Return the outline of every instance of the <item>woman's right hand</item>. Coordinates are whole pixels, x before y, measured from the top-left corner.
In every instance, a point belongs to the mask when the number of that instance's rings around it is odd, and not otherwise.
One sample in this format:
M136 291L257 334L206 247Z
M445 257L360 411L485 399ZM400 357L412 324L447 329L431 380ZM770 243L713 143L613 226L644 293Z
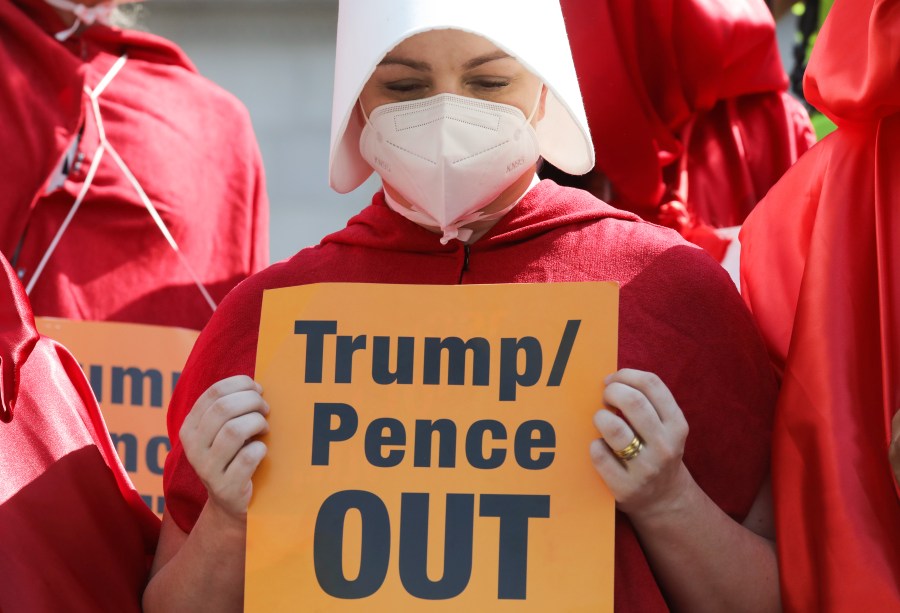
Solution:
M209 501L230 516L241 520L245 519L252 492L252 477L267 451L266 445L255 438L268 431L269 406L261 396L262 388L251 377L240 375L218 381L205 391L196 402L182 425L179 435L187 458L208 491Z

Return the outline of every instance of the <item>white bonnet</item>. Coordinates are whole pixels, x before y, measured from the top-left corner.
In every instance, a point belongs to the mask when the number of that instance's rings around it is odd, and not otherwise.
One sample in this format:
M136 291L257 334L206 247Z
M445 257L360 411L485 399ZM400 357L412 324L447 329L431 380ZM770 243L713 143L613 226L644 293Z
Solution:
M346 193L355 189L371 175L372 169L360 154L358 145L364 122L356 109L361 90L385 55L406 38L428 30L452 28L467 31L484 37L513 57L545 83L549 88L544 117L536 126L542 157L569 174L584 174L594 166L594 153L561 10L557 0L340 0L331 135L330 184L337 192Z

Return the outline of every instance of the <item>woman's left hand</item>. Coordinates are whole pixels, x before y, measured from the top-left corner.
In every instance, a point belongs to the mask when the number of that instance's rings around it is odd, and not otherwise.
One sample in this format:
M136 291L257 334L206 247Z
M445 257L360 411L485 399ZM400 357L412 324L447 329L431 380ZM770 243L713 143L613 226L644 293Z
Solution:
M900 410L894 416L892 420L892 435L889 456L894 475L899 485L900 483Z
M686 419L668 388L655 374L631 369L622 369L607 378L603 401L612 410L602 409L595 414L594 423L603 439L594 440L590 449L592 461L616 499L618 508L630 516L651 516L659 512L677 511L679 498L689 491L692 479L682 461L688 426ZM636 441L640 442L640 449L635 453ZM625 458L618 456L624 451Z

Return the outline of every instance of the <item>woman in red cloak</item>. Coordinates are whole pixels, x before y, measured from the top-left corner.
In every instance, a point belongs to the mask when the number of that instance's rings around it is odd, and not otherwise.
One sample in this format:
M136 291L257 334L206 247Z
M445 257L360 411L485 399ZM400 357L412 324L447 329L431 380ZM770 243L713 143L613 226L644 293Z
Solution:
M330 178L336 191L351 192L377 170L385 188L342 230L244 282L228 296L198 339L169 406L168 421L173 447L165 465L166 508L154 570L143 600L146 612L196 609L241 610L247 513L254 473L267 449L256 437L267 430L268 405L253 380L262 295L266 289L324 282L454 285L617 280L620 284L619 371L608 378L604 402L620 409L627 422L609 410L598 410L593 425L603 437L584 452L617 498L614 599L618 611L767 611L779 608L775 551L769 526L768 437L776 384L765 351L732 283L717 262L673 232L611 207L586 192L535 179L539 156L575 173L591 169L593 153L559 4L554 0L523 3L474 0L340 0ZM415 305L396 305L413 318Z
M5 613L48 611L94 612L99 611L140 612L140 600L159 530L159 522L135 490L117 456L88 383L75 359L61 345L39 335L24 291L4 257L0 256L0 476L0 609Z
M266 265L268 256L267 221L268 209L259 152L246 111L237 100L197 74L195 67L173 43L149 34L106 26L113 2L50 0L0 0L0 115L5 119L0 130L0 250L14 265L37 315L202 328L223 296L242 279Z
M888 458L892 418L900 405L900 241L900 80L900 4L894 0L836 1L812 52L805 83L806 98L836 123L839 129L810 150L771 191L749 218L741 234L743 293L766 339L770 353L783 376L773 441L773 477L782 589L786 609L798 611L900 610L900 508Z
M772 16L763 0L561 0L597 157L597 167L577 183L619 208L634 212L649 221L671 227L722 262L731 239L713 230L739 226L763 195L816 139L803 106L787 93L788 81L780 61Z

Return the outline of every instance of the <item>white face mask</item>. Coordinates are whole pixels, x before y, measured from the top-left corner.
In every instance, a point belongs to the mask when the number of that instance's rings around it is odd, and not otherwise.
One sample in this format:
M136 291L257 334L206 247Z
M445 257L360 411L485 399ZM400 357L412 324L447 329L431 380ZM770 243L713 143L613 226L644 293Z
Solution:
M387 198L390 207L417 224L439 228L443 233L441 241L444 245L453 238L465 239L472 234L459 227L479 220L496 219L513 207L490 214L480 212L535 164L539 156L539 144L531 120L539 105L541 91L528 119L517 107L451 94L443 94L422 100L387 104L379 107L368 117L360 139L360 154L386 182L413 206L412 211Z

